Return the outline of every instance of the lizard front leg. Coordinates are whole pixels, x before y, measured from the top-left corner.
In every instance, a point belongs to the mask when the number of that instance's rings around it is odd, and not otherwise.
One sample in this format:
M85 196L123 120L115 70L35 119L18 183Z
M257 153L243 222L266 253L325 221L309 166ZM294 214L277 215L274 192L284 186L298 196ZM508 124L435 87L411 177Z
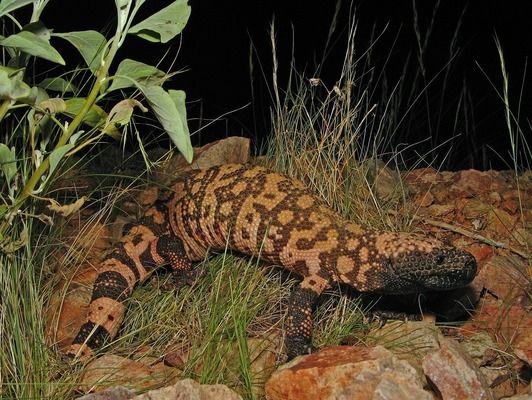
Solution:
M172 269L171 277L168 283L163 286L163 289L168 290L173 290L178 291L184 286L191 286L206 273L206 266L200 266L192 269L192 262L188 259L181 240L171 233L160 238L157 245L158 253L164 256L168 261Z
M318 298L321 294L330 285L323 278L315 276L310 276L304 278L293 290L289 299L288 308L288 324L285 342L287 357L290 360L297 356L310 353L312 350L312 331L313 327L312 316L313 311Z

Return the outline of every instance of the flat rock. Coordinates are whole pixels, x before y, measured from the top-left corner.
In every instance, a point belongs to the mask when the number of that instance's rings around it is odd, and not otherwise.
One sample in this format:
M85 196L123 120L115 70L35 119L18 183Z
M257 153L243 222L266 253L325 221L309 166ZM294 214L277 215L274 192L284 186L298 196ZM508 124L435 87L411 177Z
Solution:
M419 373L422 373L421 361L424 356L439 349L439 343L438 339L440 332L434 323L429 323L425 321L391 321L382 326L371 330L368 336L374 339L376 343L383 343L384 347L391 351L399 358L407 361L418 370Z
M178 382L172 386L150 391L141 395L134 397L133 400L242 400L242 397L226 386L221 384L207 385L202 385L191 379L186 379Z
M131 399L135 397L135 393L132 390L119 386L103 390L102 392L96 393L91 393L78 398L76 400L127 400Z
M386 163L380 159L369 159L364 162L367 178L376 194L379 199L385 201L396 201L401 198L402 194L410 192L406 182L401 182L400 173L388 167Z
M415 369L407 362L400 360L394 355L383 347L379 346L372 348L356 346L334 346L310 355L298 357L275 372L266 384L266 398L270 400L285 400L308 399L318 400L335 399L351 399L355 400L376 399L413 399L426 400L433 399L432 394L423 390L421 378Z
M101 392L108 388L116 386L122 386L136 391L157 388L167 385L176 381L177 377L180 373L180 370L166 366L162 362L158 363L151 362L147 363L131 360L115 355L104 355L88 364L83 371L80 380L79 390L83 392Z
M247 138L233 136L213 142L199 148L194 148L194 158L191 164L187 163L182 155L176 152L158 168L154 172L154 179L158 182L168 184L175 180L177 171L181 173L193 169L202 169L229 163L248 163L250 160L250 140Z

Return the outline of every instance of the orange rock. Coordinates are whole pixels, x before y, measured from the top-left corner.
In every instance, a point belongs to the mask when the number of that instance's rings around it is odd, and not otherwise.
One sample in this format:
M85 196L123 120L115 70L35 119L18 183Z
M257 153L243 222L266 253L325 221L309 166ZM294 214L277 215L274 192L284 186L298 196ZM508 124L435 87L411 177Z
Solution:
M500 194L497 192L490 192L488 196L489 200L490 200L490 204L497 206L500 204L502 199Z
M266 384L266 397L270 400L282 400L311 399L315 400L340 399L364 400L377 398L384 399L433 399L431 394L423 390L420 377L415 369L405 361L400 360L389 351L380 346L373 348L341 346L333 346L311 355L299 357L282 367L273 374Z
M518 211L519 207L519 205L518 200L514 199L507 199L509 200L504 200L502 203L502 209L503 209L512 214L514 214Z
M475 258L477 262L478 263L482 263L486 261L494 255L494 251L492 247L490 246L478 243L477 243L470 245L467 249Z
M494 256L486 263L473 281L473 286L479 289L485 288L493 295L507 304L513 304L516 302L520 302L526 298L527 294L527 285L526 264L517 262L519 261L512 257Z
M432 217L439 217L448 216L453 213L455 209L454 205L448 204L450 205L442 205L434 204L429 207L429 211Z
M487 173L476 170L471 169L469 170L459 171L459 180L456 185L467 190L470 190L476 193L480 193L489 190L492 182L492 177Z
M440 174L432 168L420 168L410 171L405 174L404 178L407 183L418 186L420 182L421 183L430 183L432 184L441 180Z
M488 230L492 233L496 234L500 237L508 237L514 228L517 221L517 216L514 216L501 209L491 209L488 213L486 219L487 223L486 230Z
M459 343L454 340L441 337L439 351L430 354L424 357L423 362L423 369L425 373L441 394L443 399L469 400L470 399L487 399L491 398L489 387L485 379L470 356Z
M160 389L150 391L134 398L136 400L180 400L178 399L187 400L242 400L242 397L226 386L221 384L207 385L208 384L203 385L196 382L191 379L184 379L171 386Z
M175 383L180 372L178 369L165 366L161 363L144 363L140 361L135 361L114 355L105 355L87 364L81 376L81 381L78 389L83 392L99 392L114 386L122 386L136 390L151 389Z
M427 207L434 203L434 197L430 191L426 191L428 192L419 193L419 194L415 196L414 202L417 206L422 207Z
M473 319L462 326L461 331L468 334L475 332L484 331L489 333L496 341L504 346L509 346L521 350L525 360L530 357L530 347L532 331L532 315L519 305L506 306L501 302L493 300L484 300L478 310Z

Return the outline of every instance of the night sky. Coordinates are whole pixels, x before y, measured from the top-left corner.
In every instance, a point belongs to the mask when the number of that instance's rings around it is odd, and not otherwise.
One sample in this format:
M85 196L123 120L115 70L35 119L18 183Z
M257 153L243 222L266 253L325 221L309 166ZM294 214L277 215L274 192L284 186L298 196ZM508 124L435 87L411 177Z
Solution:
M255 145L260 145L270 130L268 117L271 102L266 88L271 82L271 51L269 41L269 27L274 14L277 28L277 39L282 80L288 70L293 44L297 68L313 78L316 60L320 60L336 5L336 1L257 1L222 1L190 0L192 15L180 39L173 44L161 67L169 66L179 49L174 69L188 69L173 79L169 87L184 89L187 93L190 128L195 131L213 119L251 103L250 58L254 64L253 86L256 102L199 131L194 137L195 144L202 144L227 135L240 135L252 138ZM443 97L443 109L454 110L461 94L467 87L468 121L455 123L453 112L444 113L432 145L444 142L453 132L463 134L453 141L452 155L444 166L449 169L470 168L507 168L506 164L490 148L495 148L506 161L509 144L501 101L481 68L497 88L501 88L500 66L494 39L495 33L500 38L510 76L510 96L516 113L518 109L521 86L523 91L519 118L522 126L530 134L529 120L532 115L532 86L529 72L525 73L527 58L532 52L532 14L529 0L512 0L454 1L446 0L439 5L425 60L428 75L432 76L449 62L449 46L455 34L458 21L462 18L456 39L457 54L450 69L446 94L440 94L438 79L427 91L430 101L437 103ZM374 48L375 69L381 68L385 59L390 59L383 72L390 82L398 80L409 53L415 57L416 41L413 29L413 2L408 0L355 1L356 17L358 21L357 50L361 54L369 47L372 28L379 32L387 25L386 31ZM44 23L58 31L89 29L105 30L113 22L114 2L72 1L52 0L43 16ZM339 22L332 49L319 77L330 87L335 83L345 50L345 36L350 13L350 3L344 1L339 16ZM426 109L416 105L408 124L397 129L397 143L416 142L427 137L427 115ZM119 55L155 64L168 49L164 46L155 46L133 38ZM417 0L418 21L422 30L428 27L437 0ZM151 0L144 9L147 14L169 2ZM264 80L259 64L263 67L268 83Z

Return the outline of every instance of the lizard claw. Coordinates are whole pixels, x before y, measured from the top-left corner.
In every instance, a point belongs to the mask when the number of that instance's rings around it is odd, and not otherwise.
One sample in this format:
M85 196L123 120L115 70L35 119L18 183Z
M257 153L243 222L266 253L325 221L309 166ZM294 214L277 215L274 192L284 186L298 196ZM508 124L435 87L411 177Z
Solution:
M205 275L207 271L207 267L203 264L193 269L187 270L176 270L172 271L170 278L160 287L165 291L173 291L177 292L185 286L194 286L197 282L200 279Z

